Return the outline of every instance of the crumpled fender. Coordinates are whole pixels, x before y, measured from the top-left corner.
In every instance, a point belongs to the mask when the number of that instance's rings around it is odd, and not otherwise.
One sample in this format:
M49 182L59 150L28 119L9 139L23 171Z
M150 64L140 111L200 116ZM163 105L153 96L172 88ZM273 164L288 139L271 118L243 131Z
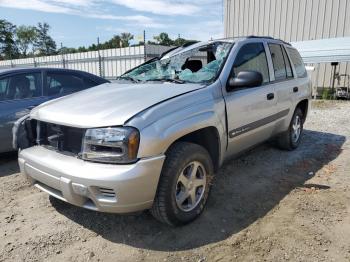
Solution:
M12 142L12 146L14 150L24 149L30 147L32 144L29 139L27 135L26 119L27 120L31 119L30 118L29 114L22 117L15 122L12 129L12 138L13 136Z

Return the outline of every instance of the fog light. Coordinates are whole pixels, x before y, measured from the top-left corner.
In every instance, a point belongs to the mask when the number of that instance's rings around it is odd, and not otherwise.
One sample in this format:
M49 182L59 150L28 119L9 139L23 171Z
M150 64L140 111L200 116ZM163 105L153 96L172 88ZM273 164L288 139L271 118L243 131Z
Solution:
M75 193L82 196L86 196L84 197L88 196L88 190L86 186L80 184L72 183L72 188L74 192Z

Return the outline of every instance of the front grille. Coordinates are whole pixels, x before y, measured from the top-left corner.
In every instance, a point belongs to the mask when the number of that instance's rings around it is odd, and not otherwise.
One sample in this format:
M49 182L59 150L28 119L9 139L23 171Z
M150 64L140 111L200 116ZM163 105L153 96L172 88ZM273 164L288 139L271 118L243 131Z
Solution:
M50 148L60 152L65 152L72 153L78 155L81 151L83 137L85 133L85 129L71 127L49 123L43 122L38 123L39 133L37 133L37 144L44 145Z

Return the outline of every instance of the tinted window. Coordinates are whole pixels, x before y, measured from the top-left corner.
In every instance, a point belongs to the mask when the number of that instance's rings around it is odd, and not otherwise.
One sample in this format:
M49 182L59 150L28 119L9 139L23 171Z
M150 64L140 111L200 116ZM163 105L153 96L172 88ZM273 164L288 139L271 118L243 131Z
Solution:
M262 74L264 83L269 82L269 73L266 55L264 47L262 43L250 43L243 46L239 51L237 55L233 67L233 72L235 77L240 71L244 71L248 70L260 72Z
M85 88L83 79L82 78L75 75L70 74L60 73L48 72L47 75L47 79L48 95L50 96L67 94L79 91L84 89Z
M34 97L38 97L42 95L41 82L41 73L29 73L25 74L18 74L0 79L0 100L6 100L25 99Z
M269 47L272 59L274 69L275 79L276 81L283 80L287 79L287 72L286 68L285 59L283 55L282 46L278 44L269 44Z
M9 78L2 78L4 79L0 79L0 100L4 100L8 84L9 80Z
M287 50L291 59L291 60L294 65L296 72L297 76L300 77L306 77L307 75L307 73L303 62L301 57L299 53L296 49L287 47Z

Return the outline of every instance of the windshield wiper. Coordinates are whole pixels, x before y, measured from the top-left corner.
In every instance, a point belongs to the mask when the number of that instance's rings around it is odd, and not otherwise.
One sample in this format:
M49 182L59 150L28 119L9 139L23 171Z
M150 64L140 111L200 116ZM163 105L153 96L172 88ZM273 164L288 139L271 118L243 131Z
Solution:
M135 82L140 82L140 81L132 77L128 76L121 76L116 78L118 79L116 80L127 80L137 83Z
M186 82L183 80L178 79L164 78L160 78L156 79L149 79L145 81L157 81L166 82L170 82L179 84L183 84Z

